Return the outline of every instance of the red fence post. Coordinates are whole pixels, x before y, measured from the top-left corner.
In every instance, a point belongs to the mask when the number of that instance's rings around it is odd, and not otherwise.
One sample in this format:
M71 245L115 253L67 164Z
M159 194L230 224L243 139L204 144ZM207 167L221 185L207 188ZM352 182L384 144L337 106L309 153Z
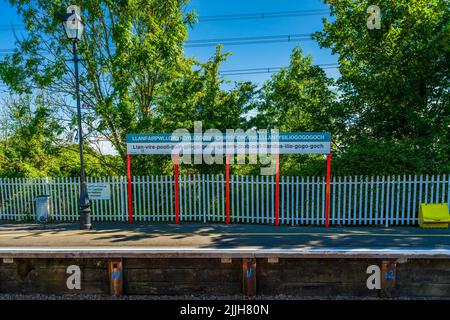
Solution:
M128 204L128 220L131 225L133 222L133 208L132 189L132 185L131 166L131 159L130 154L127 154L126 158L127 168L127 184Z
M175 201L175 223L178 224L179 224L179 174L178 159L178 155L174 156L174 175Z
M325 209L326 213L325 227L328 228L329 226L329 219L330 199L330 190L331 170L331 153L327 155L327 167L326 186L326 205Z
M279 184L280 176L279 167L280 157L278 153L276 161L276 177L275 196L275 225L278 226L279 226L279 203L280 191Z
M228 155L226 155L226 224L230 224L230 156Z

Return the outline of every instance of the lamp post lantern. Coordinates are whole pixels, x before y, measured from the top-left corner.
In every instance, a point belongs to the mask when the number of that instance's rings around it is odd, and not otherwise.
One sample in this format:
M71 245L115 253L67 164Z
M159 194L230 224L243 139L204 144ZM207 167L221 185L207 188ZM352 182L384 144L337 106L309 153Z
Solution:
M67 37L72 41L73 49L73 59L75 70L76 93L78 126L78 137L80 157L81 174L80 175L80 197L79 202L80 224L80 228L83 229L88 230L92 228L91 224L90 211L91 213L90 205L85 178L85 174L83 150L83 137L81 119L81 108L79 82L79 69L78 64L79 60L78 55L77 44L81 39L84 29L84 25L80 16L80 7L72 5L68 7L67 12L63 19L63 24Z

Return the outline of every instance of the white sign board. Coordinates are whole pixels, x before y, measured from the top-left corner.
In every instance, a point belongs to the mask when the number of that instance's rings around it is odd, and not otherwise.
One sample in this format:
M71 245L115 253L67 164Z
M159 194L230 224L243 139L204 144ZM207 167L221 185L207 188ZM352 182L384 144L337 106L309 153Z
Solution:
M331 134L326 132L321 133L293 133L265 134L256 133L238 134L228 134L224 135L220 134L127 134L127 149L128 153L133 155L142 154L202 154L214 149L214 155L219 153L231 155L240 154L329 154L331 147Z
M88 195L90 200L110 200L111 197L110 186L108 183L88 183L87 185L87 189Z

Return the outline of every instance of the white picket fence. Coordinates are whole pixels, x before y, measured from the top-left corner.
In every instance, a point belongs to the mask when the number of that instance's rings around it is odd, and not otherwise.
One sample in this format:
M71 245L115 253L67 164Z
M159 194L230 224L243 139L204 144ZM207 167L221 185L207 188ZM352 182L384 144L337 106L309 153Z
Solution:
M436 176L341 177L332 177L331 186L330 221L331 225L415 225L418 221L418 212L420 203L450 203L450 175ZM52 220L58 222L73 222L78 220L78 178L8 179L0 179L0 220L35 220L34 196L49 194ZM325 217L325 180L321 177L282 177L280 181L280 223L286 225L323 225ZM221 223L225 222L225 179L223 175L194 175L180 177L179 185L180 197L180 222ZM274 224L275 220L275 178L264 176L231 176L230 185L230 214L232 223ZM175 221L174 198L174 178L170 176L133 177L133 216L135 221L164 222L171 222ZM127 196L127 177L104 177L100 178L88 178L88 183L108 183L111 191L110 200L91 200L93 221L111 221L124 222L128 220Z

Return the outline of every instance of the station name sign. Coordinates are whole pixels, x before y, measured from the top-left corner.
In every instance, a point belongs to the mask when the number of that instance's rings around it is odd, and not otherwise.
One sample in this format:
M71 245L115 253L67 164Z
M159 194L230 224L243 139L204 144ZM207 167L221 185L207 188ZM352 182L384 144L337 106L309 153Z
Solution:
M153 134L127 134L126 138L128 155L142 155L199 154L211 153L227 155L250 154L329 154L331 146L331 134L326 132L318 133L288 133L249 132L245 133L193 133Z

